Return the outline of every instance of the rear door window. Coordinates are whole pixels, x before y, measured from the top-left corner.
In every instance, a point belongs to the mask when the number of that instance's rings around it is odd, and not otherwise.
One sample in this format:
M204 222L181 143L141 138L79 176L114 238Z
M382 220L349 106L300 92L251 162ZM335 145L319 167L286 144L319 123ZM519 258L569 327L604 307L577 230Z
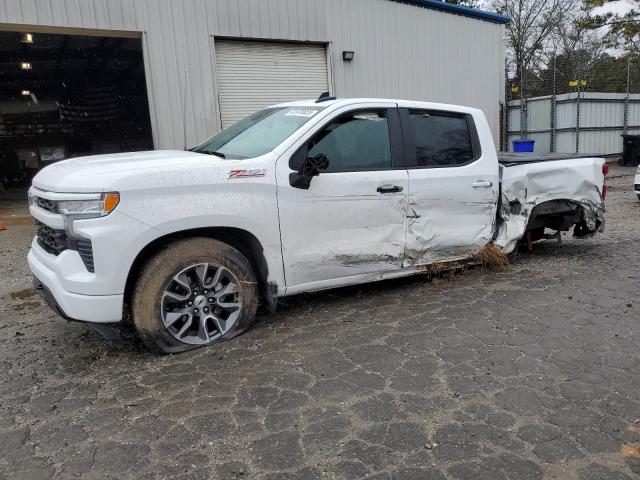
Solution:
M472 128L472 121L468 115L445 112L420 110L408 110L403 113L403 124L407 135L408 151L411 156L409 166L428 168L445 167L454 167L467 164L479 157L479 145L475 142L476 138L475 128Z

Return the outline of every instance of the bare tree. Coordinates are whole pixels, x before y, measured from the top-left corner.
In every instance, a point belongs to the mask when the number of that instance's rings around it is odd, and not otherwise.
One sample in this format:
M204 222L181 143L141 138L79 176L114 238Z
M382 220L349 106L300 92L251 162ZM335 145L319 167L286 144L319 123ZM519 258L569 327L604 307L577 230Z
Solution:
M549 66L558 55L563 59L560 64L552 66L558 69L558 75L573 79L585 79L589 82L594 74L595 70L606 50L602 37L597 31L589 28L585 22L589 15L585 9L575 8L567 12L563 21L554 27L547 46L543 52L543 61Z
M511 21L506 25L506 37L507 59L517 78L521 80L525 72L539 68L543 62L545 50L549 47L553 36L564 23L568 14L575 6L575 2L571 0L494 0L491 4L493 9L509 17Z

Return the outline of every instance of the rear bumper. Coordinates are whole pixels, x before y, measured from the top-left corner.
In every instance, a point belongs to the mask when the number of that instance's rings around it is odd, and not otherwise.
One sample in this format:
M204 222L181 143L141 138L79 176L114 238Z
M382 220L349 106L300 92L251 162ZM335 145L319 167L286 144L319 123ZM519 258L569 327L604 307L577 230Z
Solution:
M100 323L111 323L121 321L123 309L123 295L83 295L66 291L62 286L55 272L42 263L34 253L30 251L27 258L31 270L34 275L34 286L43 299L59 314L64 318L71 320Z

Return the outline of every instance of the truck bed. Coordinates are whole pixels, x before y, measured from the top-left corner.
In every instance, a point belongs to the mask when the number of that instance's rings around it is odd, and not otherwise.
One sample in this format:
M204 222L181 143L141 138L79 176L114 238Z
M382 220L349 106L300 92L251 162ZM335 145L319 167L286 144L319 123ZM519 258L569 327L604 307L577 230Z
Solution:
M544 153L522 153L498 152L498 160L500 164L506 167L522 164L556 161L580 158L601 158L603 155L590 154Z

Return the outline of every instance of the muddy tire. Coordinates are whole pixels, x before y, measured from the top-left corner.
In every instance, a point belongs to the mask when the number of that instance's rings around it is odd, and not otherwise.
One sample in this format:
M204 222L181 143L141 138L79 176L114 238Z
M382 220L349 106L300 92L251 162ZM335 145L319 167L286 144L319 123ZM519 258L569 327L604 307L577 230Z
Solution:
M136 285L132 300L133 322L140 338L153 352L176 353L228 340L247 330L254 320L258 301L258 291L255 275L250 262L236 249L222 242L207 238L193 238L170 243L145 263L142 269Z

